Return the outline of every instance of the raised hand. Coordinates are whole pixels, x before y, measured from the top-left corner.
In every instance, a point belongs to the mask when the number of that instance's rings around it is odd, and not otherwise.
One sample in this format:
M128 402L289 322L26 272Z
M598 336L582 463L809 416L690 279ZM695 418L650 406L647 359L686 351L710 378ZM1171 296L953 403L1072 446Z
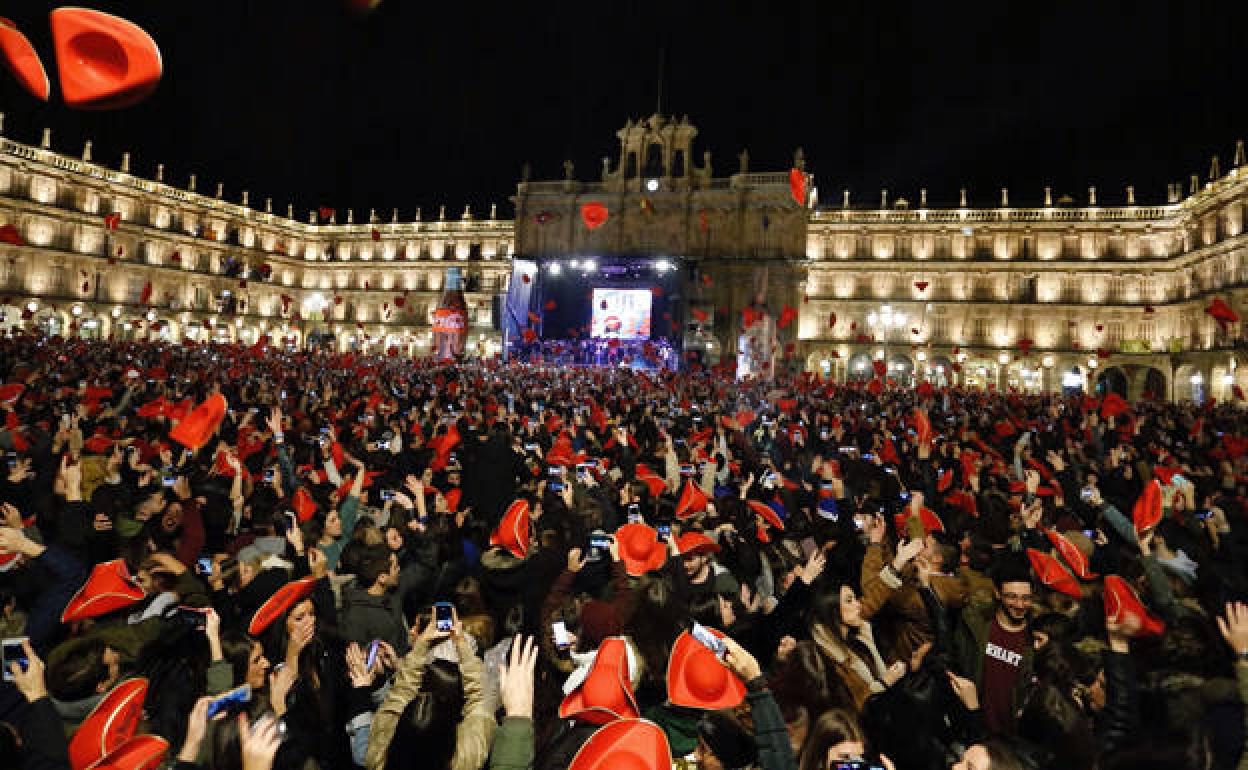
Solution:
M1217 619L1218 628L1224 638L1238 656L1243 656L1248 653L1248 604L1237 602L1225 604L1225 614Z
M533 637L518 635L512 641L509 657L509 663L499 664L499 681L500 697L507 717L532 718L534 682L534 671L538 648Z

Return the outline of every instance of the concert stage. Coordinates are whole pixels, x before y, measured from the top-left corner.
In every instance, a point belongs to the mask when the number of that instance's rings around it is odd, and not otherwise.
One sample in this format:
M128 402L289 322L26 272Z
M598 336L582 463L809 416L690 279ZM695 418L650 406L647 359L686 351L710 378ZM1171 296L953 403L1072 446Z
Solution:
M502 325L506 355L526 358L538 355L576 365L619 365L676 368L681 364L686 307L684 293L687 279L685 262L675 258L626 258L584 257L515 259L509 289L502 303Z

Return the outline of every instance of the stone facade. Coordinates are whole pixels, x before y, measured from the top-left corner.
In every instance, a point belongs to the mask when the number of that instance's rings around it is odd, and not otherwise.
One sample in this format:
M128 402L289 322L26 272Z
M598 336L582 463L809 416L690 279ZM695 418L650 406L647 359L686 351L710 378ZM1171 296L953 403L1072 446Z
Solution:
M194 177L185 188L131 174L128 156L114 169L54 151L49 133L37 147L0 137L0 224L14 224L23 244L0 244L0 328L34 323L56 332L121 338L154 335L251 343L262 337L348 349L397 347L416 356L428 350L430 321L448 262L464 269L472 324L469 353L492 354L501 342L491 323L491 300L508 288L512 256L543 259L615 256L671 258L685 270L686 346L705 347L712 355L736 353L741 311L752 299L761 267L767 267L766 301L773 315L790 306L798 319L779 332L789 366L822 371L838 380L867 375L872 359L886 358L894 377L1034 390L1100 382L1129 396L1229 398L1232 383L1248 390L1241 323L1223 331L1203 310L1216 295L1244 316L1248 307L1248 244L1243 231L1248 202L1248 171L1240 144L1226 174L1214 163L1207 178L1170 186L1165 203L1137 205L1133 189L1110 205L1090 188L1080 202L1044 190L1041 206L1012 207L1005 189L990 208L973 207L965 190L957 208L929 208L925 190L909 200L885 192L865 205L846 192L821 205L809 173L805 206L791 197L788 171L755 173L745 152L731 162L731 173L715 177L709 152L694 158L697 130L686 120L653 116L620 129L618 156L604 159L597 181L582 181L569 161L562 180L518 182L514 221L471 212L405 222L369 217L274 214L268 202L257 209L243 192L238 203L198 192ZM591 231L580 219L580 206L590 201L607 206L607 223ZM805 173L800 149L793 164ZM120 214L116 230L105 219Z

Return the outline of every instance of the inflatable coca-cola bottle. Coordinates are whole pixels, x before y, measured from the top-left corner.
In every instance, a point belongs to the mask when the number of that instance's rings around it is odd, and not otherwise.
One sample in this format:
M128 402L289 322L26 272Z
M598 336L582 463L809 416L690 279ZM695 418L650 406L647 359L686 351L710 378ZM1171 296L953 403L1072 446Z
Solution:
M444 290L438 306L435 310L432 329L435 355L438 360L448 360L461 357L464 351L467 334L468 318L467 307L463 292L461 270L457 267L448 267L446 271Z

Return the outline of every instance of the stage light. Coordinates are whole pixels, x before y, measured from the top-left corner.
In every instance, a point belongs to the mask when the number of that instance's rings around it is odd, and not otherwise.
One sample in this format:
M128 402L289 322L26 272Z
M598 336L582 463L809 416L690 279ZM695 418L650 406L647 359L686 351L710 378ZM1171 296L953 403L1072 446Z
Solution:
M39 306L38 302L36 300L32 300L27 303L26 309L32 313L36 312Z
M656 192L659 188L659 180L655 178L647 179L646 186L647 190L651 192Z
M596 269L597 265L594 260L590 259L591 260L585 260L582 264L582 269L586 271L591 271Z
M571 260L570 265L571 269L577 269L579 266L579 260Z
M670 270L672 267L670 263L666 260L660 260L655 264L655 268L660 272Z
M552 275L556 275L560 274L561 270L560 264L556 262L553 262L548 265L548 270Z

